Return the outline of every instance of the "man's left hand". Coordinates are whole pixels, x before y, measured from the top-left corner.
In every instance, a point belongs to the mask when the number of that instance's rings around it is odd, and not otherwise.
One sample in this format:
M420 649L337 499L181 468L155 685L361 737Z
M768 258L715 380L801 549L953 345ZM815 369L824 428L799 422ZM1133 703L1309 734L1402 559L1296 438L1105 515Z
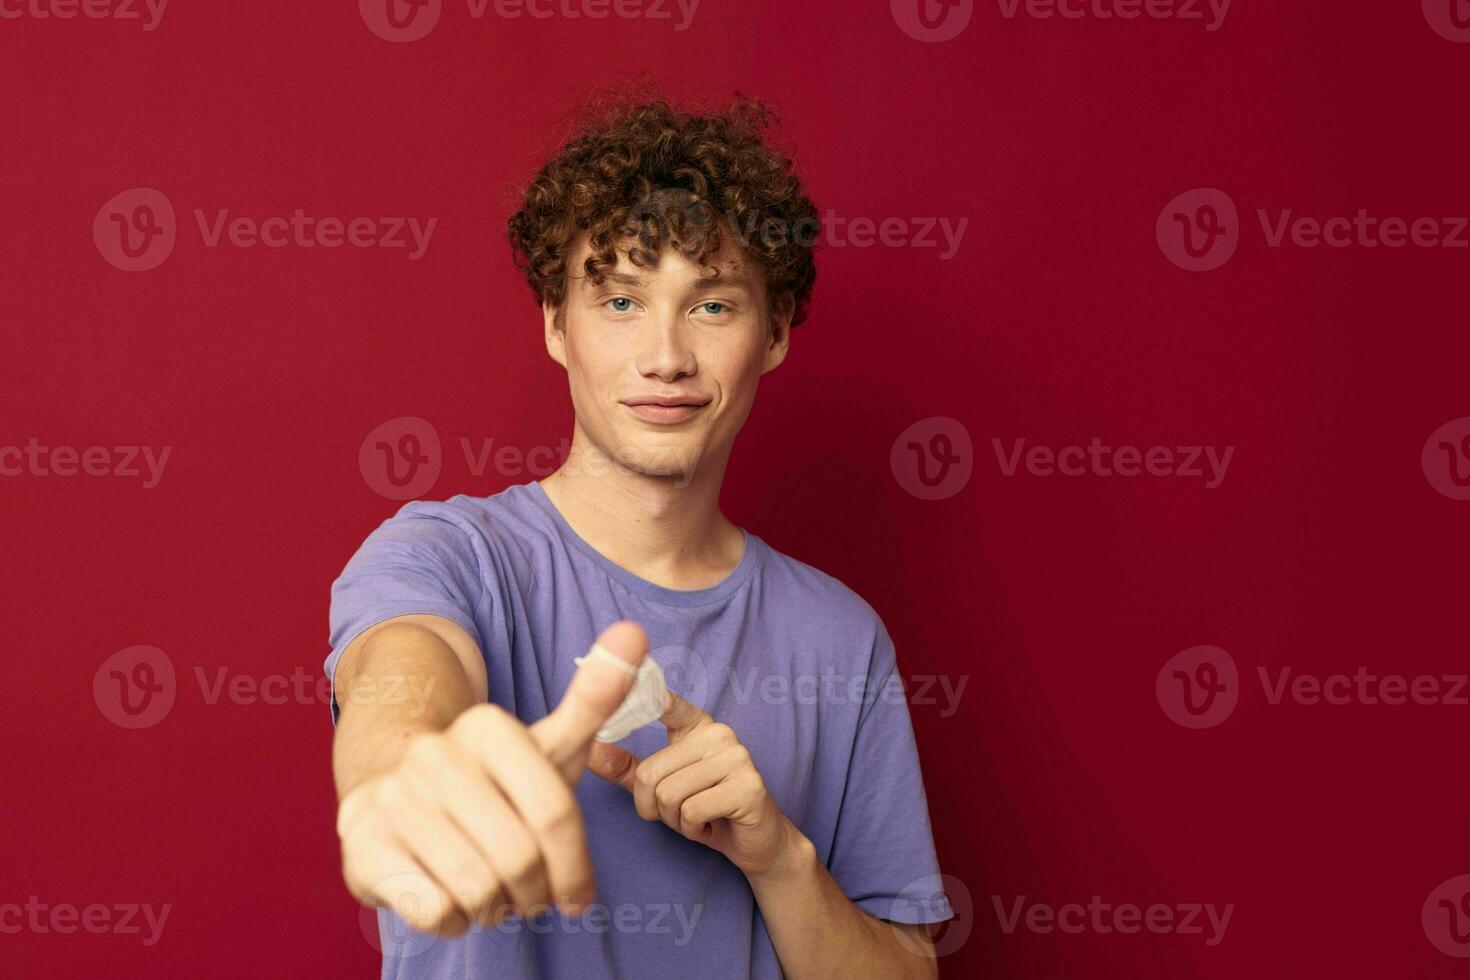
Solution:
M638 814L647 820L660 820L687 838L717 850L748 875L760 875L779 870L801 833L771 798L750 754L729 726L715 721L709 714L671 691L669 706L660 719L668 731L669 746L642 760L620 746L595 742L587 768L632 792Z

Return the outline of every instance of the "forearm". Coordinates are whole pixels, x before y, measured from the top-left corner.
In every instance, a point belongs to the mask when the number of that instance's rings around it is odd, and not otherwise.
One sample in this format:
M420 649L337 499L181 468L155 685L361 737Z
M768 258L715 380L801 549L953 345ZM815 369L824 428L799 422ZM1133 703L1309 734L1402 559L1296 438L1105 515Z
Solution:
M397 765L410 740L419 733L443 731L459 714L476 702L475 692L462 664L449 643L429 629L414 624L390 623L366 638L360 648L346 652L337 672L336 687L340 710L333 743L333 768L339 799L367 779Z
M931 980L938 975L930 947L914 935L900 933L903 928L872 917L854 905L821 862L812 843L792 824L788 825L793 839L783 859L767 873L747 875L784 973L791 980Z

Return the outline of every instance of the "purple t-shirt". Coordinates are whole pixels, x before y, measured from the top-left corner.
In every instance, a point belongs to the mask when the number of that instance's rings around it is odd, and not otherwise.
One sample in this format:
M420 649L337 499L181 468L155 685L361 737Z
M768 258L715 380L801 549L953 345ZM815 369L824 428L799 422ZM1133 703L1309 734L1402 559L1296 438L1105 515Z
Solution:
M530 482L488 497L409 502L367 538L332 586L328 676L354 637L381 620L414 613L439 615L459 623L477 642L485 657L490 698L529 725L555 709L581 657L602 629L620 618L641 623L671 688L731 727L749 751L774 801L815 845L818 854L849 898L871 915L901 923L940 922L953 916L939 874L913 732L890 637L871 605L829 575L776 551L747 530L742 561L722 583L698 590L674 590L651 583L613 563L577 535L536 482ZM580 919L552 911L437 940L413 932L391 912L379 911L384 978L538 978L542 980L639 980L782 977L775 951L745 876L719 852L685 838L660 822L641 819L628 792L587 772L575 789L585 820L597 891L591 911ZM655 722L619 743L642 758L667 746L666 728Z

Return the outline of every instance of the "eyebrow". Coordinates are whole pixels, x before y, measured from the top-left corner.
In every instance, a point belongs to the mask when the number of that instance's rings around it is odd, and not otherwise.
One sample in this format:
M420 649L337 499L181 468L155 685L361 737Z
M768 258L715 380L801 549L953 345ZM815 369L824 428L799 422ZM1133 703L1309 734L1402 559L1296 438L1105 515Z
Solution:
M734 289L749 292L749 287L743 280L724 275L717 277L701 277L690 289L701 292L717 289ZM609 271L602 274L606 281L639 288L645 288L649 285L646 279L630 274Z

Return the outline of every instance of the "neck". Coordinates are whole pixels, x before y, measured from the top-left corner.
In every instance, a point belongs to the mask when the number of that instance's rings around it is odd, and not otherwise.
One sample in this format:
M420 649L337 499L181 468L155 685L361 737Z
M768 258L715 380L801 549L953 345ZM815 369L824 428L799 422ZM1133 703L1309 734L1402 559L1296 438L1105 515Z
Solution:
M556 471L540 481L542 489L573 530L602 555L641 578L667 588L690 590L716 585L733 571L743 556L744 535L719 509L719 499L729 448L716 457L700 456L692 474L651 475L626 468L594 446L577 424L566 462Z

